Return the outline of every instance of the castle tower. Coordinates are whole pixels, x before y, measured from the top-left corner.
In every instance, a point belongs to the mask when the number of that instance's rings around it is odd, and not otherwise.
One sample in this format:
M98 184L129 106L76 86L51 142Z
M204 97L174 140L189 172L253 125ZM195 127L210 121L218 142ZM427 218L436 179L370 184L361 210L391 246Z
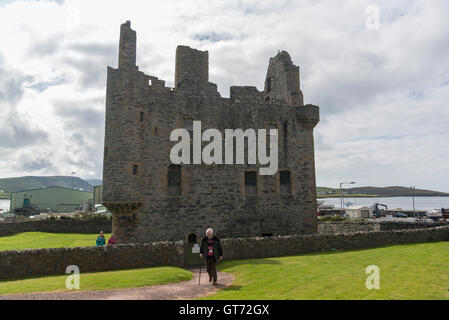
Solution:
M179 88L187 86L196 86L208 83L209 79L209 58L208 51L201 51L185 46L178 46L176 52L176 58L175 87Z
M298 66L294 65L289 54L285 51L281 51L274 57L270 58L265 84L264 95L265 101L286 104L292 106L304 106L303 95L300 89L300 74Z
M121 25L120 32L119 60L118 65L120 69L124 69L135 70L136 68L136 31L131 29L131 23L132 22L128 21Z

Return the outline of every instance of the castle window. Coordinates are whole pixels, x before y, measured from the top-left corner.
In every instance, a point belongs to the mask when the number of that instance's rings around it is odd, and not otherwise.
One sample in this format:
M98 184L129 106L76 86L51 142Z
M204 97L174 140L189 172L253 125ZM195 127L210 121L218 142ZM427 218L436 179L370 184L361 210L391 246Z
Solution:
M137 176L138 174L138 165L133 165L133 176Z
M246 171L245 174L245 190L246 194L257 194L257 172L255 171Z
M290 194L291 192L291 175L290 171L284 170L282 171L280 171L280 193L283 194Z
M140 122L143 122L144 120L144 112L140 112Z
M177 165L171 165L168 169L167 174L168 194L168 195L172 196L181 195L181 178L182 180L181 173L181 166Z

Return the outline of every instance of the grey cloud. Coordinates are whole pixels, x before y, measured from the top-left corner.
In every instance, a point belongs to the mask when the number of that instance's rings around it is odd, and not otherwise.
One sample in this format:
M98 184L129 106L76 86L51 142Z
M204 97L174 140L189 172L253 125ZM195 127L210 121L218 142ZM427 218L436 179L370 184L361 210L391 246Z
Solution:
M98 130L104 125L104 118L105 116L103 111L99 111L91 107L86 107L86 105L92 105L92 101L67 102L63 101L55 101L54 103L56 115L62 118L65 124L70 128L90 128Z
M47 154L49 155L45 155L39 156L33 159L26 159L20 162L19 167L20 170L27 172L31 172L40 171L44 169L50 169L53 167L53 163L51 159L52 154Z
M0 147L7 148L17 148L23 146L27 146L44 142L49 135L41 129L32 128L34 127L32 120L28 122L21 118L20 117L16 110L16 106L20 101L24 93L24 85L33 78L6 67L3 59L0 55L0 102L1 112L4 117L4 121L0 125Z
M109 45L77 45L68 48L68 50L73 50L83 55L82 57L66 55L63 61L77 70L81 75L80 82L81 88L103 87L105 86L106 78L106 66L115 64L116 56L116 50L118 50L115 46Z
M33 56L37 56L41 57L50 56L54 54L59 50L61 49L61 44L64 36L65 35L61 33L56 36L54 36L50 38L40 39L40 40L33 43L29 50L29 55Z
M112 44L89 44L85 43L83 44L78 44L70 45L67 49L76 51L84 54L87 56L92 57L92 55L110 59L112 57L114 57L115 53L118 49L116 45Z
M32 145L44 143L46 142L48 137L48 133L42 130L38 129L30 129L26 123L15 114L8 117L8 121L6 123L6 127L4 124L0 129L0 147L7 148L19 148Z
M32 77L26 75L16 70L12 70L7 67L7 62L5 62L0 52L0 102L5 102L11 105L15 105L22 97L24 92L24 84L32 79Z

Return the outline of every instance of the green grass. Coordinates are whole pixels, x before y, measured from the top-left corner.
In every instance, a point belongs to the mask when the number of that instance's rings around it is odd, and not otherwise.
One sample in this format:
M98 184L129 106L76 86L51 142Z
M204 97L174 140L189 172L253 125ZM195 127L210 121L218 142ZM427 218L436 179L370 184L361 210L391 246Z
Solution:
M234 273L235 279L232 285L209 297L207 299L251 300L258 299L333 299L449 299L449 242L403 245L355 251L320 253L278 258L231 261L227 261L219 265L219 270ZM380 290L368 290L364 284L369 275L365 273L366 266L375 265L380 268Z
M67 247L78 247L95 246L97 234L59 234L39 232L30 232L14 235L12 236L0 237L0 251L13 250L35 249ZM111 234L105 234L106 242L109 238Z
M120 289L158 285L183 281L191 280L193 276L191 272L180 268L170 267L159 267L152 268L129 270L80 274L80 290L97 290ZM58 291L67 291L65 284L68 275L63 275L59 276L53 276L34 278L19 280L0 280L0 295L9 294Z

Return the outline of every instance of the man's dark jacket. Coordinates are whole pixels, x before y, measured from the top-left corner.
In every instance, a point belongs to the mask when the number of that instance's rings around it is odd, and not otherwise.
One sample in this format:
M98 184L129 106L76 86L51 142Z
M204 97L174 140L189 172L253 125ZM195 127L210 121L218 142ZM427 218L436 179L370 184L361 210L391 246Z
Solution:
M214 236L212 237L213 241L214 239L213 245L213 249L215 261L217 262L219 261L219 257L223 255L223 252L221 243L220 239ZM200 253L203 254L204 259L206 259L208 255L208 237L206 236L202 239L200 249Z

